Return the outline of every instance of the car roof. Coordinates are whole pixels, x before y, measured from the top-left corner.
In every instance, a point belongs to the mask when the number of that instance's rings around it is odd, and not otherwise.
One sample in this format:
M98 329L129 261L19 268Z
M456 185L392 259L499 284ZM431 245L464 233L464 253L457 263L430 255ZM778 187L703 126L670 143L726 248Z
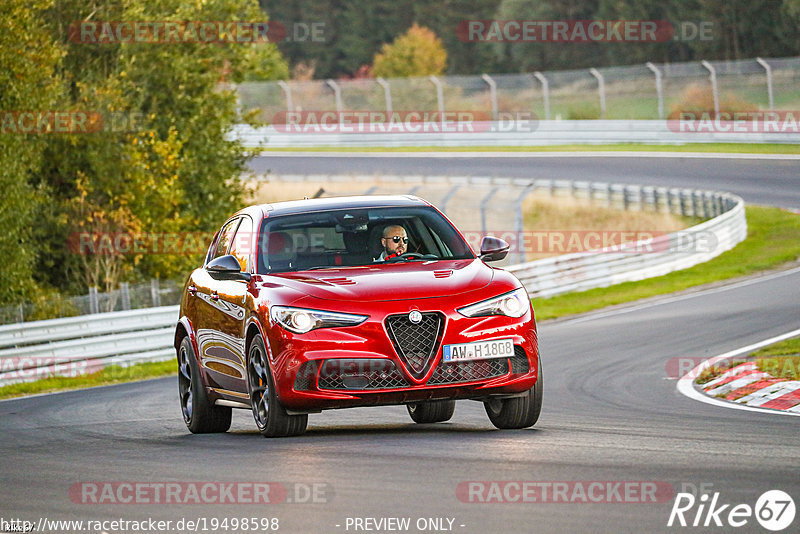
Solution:
M308 199L280 202L251 206L240 210L237 214L246 214L256 217L270 217L302 213L308 213L338 209L359 208L394 207L429 206L427 202L413 195L375 195L371 196L351 196Z

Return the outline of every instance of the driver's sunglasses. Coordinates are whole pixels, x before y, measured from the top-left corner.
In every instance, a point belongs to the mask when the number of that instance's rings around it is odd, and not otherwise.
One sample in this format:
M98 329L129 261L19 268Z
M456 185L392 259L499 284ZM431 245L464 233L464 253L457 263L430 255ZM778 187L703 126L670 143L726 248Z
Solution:
M407 237L395 236L383 238L386 239L390 239L395 243L401 243L401 239L404 244L408 244L408 239Z

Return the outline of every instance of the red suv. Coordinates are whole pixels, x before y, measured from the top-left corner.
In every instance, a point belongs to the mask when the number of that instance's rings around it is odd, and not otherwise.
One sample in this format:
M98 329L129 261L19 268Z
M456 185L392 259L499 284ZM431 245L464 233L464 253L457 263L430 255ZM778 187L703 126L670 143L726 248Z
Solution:
M457 398L482 401L491 422L498 428L526 428L537 422L542 402L542 383L535 318L527 291L512 274L485 264L506 257L508 244L496 238L484 237L478 257L452 223L432 205L414 196L366 196L295 201L248 207L231 216L216 235L202 266L191 273L185 286L175 338L179 370L179 396L184 419L191 433L224 432L231 426L231 408L252 409L259 431L267 437L299 435L306 430L308 414L334 408L405 404L412 419L418 423L434 423L451 419Z

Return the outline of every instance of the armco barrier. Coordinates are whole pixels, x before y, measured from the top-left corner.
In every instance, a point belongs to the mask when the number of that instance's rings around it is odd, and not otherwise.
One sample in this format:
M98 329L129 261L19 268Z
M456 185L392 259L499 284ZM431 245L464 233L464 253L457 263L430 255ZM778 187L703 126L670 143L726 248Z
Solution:
M0 385L4 385L54 376L72 376L114 364L123 366L144 361L162 361L174 358L175 354L172 344L178 313L178 306L163 307L104 313L0 326Z
M653 242L633 244L631 252L607 251L562 255L505 267L520 279L532 297L544 297L658 276L704 262L732 248L746 237L747 229L743 199L729 193L672 189L615 184L545 180L526 180L503 178L433 177L383 177L404 185L418 181L440 183L445 180L455 183L479 183L485 186L519 188L520 205L527 194L539 190L562 196L567 195L625 209L646 209L710 218L696 227L657 238ZM178 315L178 306L170 306L0 326L0 385L69 373L98 365L118 364L124 366L134 362L161 361L174 358L173 337ZM317 180L321 177L285 176L287 180ZM690 244L702 239L706 246L696 248ZM688 242L690 246L683 249L681 245ZM518 220L518 214L508 214Z
M735 131L732 125L729 131L701 132L676 132L663 120L545 120L530 124L492 123L490 127L482 123L474 123L474 132L432 133L290 133L278 131L272 126L254 128L245 124L236 125L230 135L250 149L316 147L332 146L341 147L453 147L476 146L486 147L513 146L544 146L574 144L605 144L628 143L663 144L669 145L699 143L800 143L800 131L755 133Z

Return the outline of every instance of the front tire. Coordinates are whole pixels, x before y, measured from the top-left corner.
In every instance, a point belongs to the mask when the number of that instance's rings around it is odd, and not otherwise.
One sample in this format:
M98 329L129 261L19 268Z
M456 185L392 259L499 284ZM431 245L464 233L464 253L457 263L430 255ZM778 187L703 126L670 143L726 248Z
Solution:
M454 413L456 402L453 400L439 400L410 404L407 405L407 409L410 416L414 422L421 424L443 422L451 419Z
M523 396L507 399L496 399L484 403L486 412L493 425L500 429L519 429L531 427L537 422L541 411L543 384L541 361L539 360L537 383Z
M253 339L248 352L248 365L247 369L248 381L248 389L255 422L259 430L264 437L284 437L300 435L306 431L308 415L289 415L279 402L268 362L266 349L262 338L260 334Z
M178 360L179 370L178 377L179 397L184 420L189 430L193 433L218 433L225 432L230 428L232 415L232 408L213 405L208 398L204 385L201 379L197 361L190 338L186 336L181 341L178 351Z

